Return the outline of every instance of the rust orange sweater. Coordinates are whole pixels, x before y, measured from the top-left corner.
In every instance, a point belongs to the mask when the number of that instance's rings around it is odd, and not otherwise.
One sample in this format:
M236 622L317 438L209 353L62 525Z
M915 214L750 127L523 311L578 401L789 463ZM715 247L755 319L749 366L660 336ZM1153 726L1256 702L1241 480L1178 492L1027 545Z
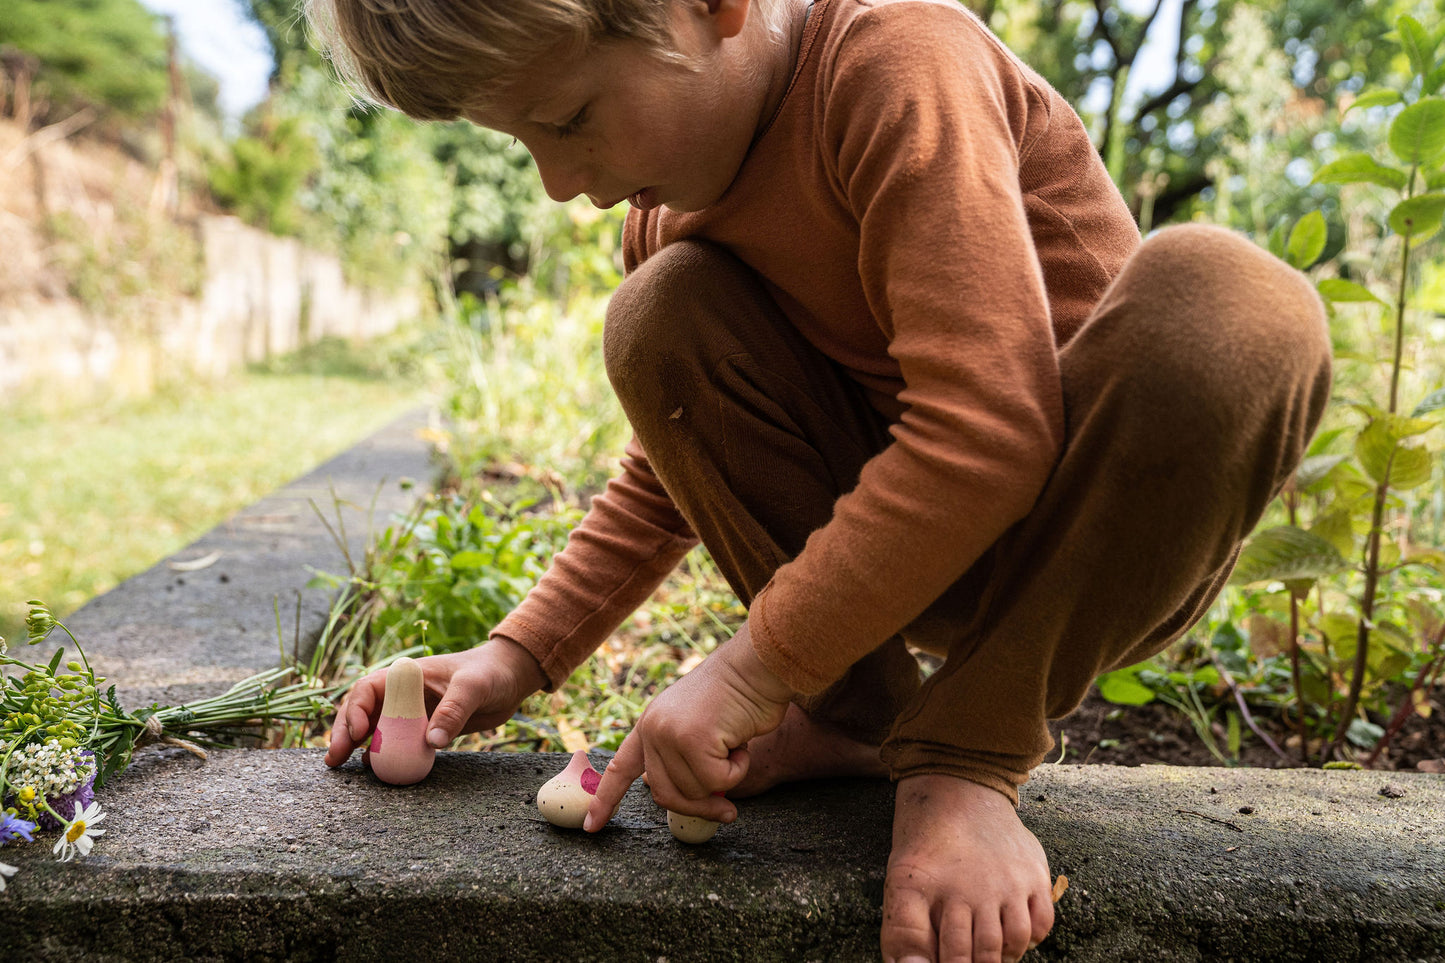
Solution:
M705 212L631 211L623 233L628 270L674 240L699 237L727 248L758 272L798 331L866 388L874 405L892 420L892 444L866 464L859 481L796 559L780 568L749 608L752 637L763 662L801 693L818 692L842 675L853 662L905 627L1031 507L1057 458L1064 430L1056 350L1070 339L1139 242L1138 231L1072 107L954 0L818 0L805 28L790 89L725 196ZM564 680L664 578L695 540L634 442L622 468L533 593L494 633L518 641L536 656L554 686Z

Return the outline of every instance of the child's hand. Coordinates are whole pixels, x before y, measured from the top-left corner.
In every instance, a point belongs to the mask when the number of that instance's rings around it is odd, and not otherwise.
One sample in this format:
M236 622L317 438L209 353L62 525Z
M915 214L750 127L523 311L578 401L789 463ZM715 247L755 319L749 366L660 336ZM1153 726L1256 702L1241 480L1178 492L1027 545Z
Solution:
M534 657L518 644L501 638L464 652L426 657L416 660L423 669L429 720L428 744L442 749L461 733L495 728L509 719L527 696L541 688L547 681ZM379 717L384 695L386 670L382 668L353 684L338 711L325 761L328 766L340 766L365 739Z
M607 823L630 785L645 771L653 797L659 805L676 812L728 823L736 817L736 806L716 794L735 786L748 770L747 740L774 730L783 719L792 691L757 659L746 625L688 674L656 696L606 769L583 827L594 832Z

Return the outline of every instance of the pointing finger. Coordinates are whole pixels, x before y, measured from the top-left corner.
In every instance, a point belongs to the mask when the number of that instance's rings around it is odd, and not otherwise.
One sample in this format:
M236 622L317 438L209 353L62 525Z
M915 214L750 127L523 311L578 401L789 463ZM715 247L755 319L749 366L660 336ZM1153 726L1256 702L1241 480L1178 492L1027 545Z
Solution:
M584 830L594 833L609 821L628 789L644 770L642 740L635 728L626 738L604 771L584 822Z

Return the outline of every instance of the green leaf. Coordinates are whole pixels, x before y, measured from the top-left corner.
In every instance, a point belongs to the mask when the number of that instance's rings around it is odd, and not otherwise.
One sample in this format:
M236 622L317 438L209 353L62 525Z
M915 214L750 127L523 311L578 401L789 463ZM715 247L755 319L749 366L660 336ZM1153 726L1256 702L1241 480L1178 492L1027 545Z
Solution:
M1440 91L1442 87L1445 87L1445 63L1440 63L1425 77L1422 92L1428 95Z
M1371 653L1375 656L1367 664L1368 671L1367 675L1376 680L1385 681L1393 678L1409 667L1411 660L1410 656L1394 652L1382 652Z
M1395 206L1389 217L1389 222L1393 230L1403 236L1410 236L1427 234L1439 228L1445 209L1445 193L1427 193L1408 199Z
M1303 490L1307 489L1326 478L1334 469L1338 465L1346 459L1345 455L1330 454L1306 457L1301 463L1295 474L1294 482L1297 488Z
M1255 534L1244 547L1230 580L1232 584L1245 585L1268 581L1283 581L1320 578L1348 570L1350 565L1331 542L1317 535L1293 526L1286 525L1264 530Z
M1392 435L1384 419L1375 419L1356 438L1355 453L1362 467L1370 479L1378 485L1387 483L1390 464L1390 460L1398 445L1398 439Z
M1139 682L1135 673L1130 669L1122 669L1104 674L1098 678L1097 683L1101 696L1112 704L1136 706L1147 704L1155 700L1156 696L1153 690Z
M48 666L48 674L54 677L64 655L64 647L60 647L55 653Z
M1433 191L1445 189L1445 167L1430 171L1424 173L1425 184L1427 191Z
M1323 166L1315 174L1312 183L1321 184L1339 184L1372 183L1401 192L1405 190L1408 180L1406 172L1379 163L1367 153L1351 153Z
M1394 459L1391 465L1389 483L1392 488L1403 491L1416 488L1429 482L1432 475L1433 459L1430 450L1424 447L1402 447L1396 449Z
M1376 89L1363 92L1351 103L1347 110L1353 110L1357 108L1364 109L1380 106L1390 106L1400 102L1403 98L1400 92L1392 89Z
M1424 434L1440 424L1438 419L1412 415L1408 416L1397 414L1386 414L1382 417L1386 423L1391 434L1397 439L1402 439Z
M495 558L490 554L474 550L466 550L455 553L450 560L453 570L472 571L487 568L493 564Z
M1268 237L1267 248L1272 255L1283 260L1286 256L1285 244L1287 236L1286 225L1285 221L1279 221L1271 231Z
M1302 270L1315 263L1323 252L1328 238L1328 228L1324 217L1320 211L1312 211L1300 219L1290 234L1286 251L1288 263Z
M1406 165L1430 166L1439 154L1445 151L1445 99L1436 96L1422 98L1402 111L1391 123L1388 135L1389 145L1399 160Z
M1385 302L1372 293L1369 289L1358 283L1338 278L1328 278L1320 281L1317 286L1322 297L1333 302L1375 302L1383 305Z
M1372 640L1378 643L1383 649L1390 650L1396 653L1409 656L1413 650L1415 642L1404 629L1394 622L1380 622L1372 632Z
M1435 45L1432 38L1415 18L1407 15L1399 17L1396 24L1401 43L1414 73L1422 76L1428 73L1433 65Z
M1445 386L1429 394L1411 413L1411 418L1417 418L1445 407Z
M1384 735L1384 729L1380 726L1362 719L1355 719L1350 724L1347 730L1346 737L1349 742L1358 747L1365 749L1372 749Z
M1355 548L1355 539L1352 516L1347 510L1333 510L1321 514L1309 528L1311 533L1327 541L1335 547L1342 557L1353 555Z
M1346 433L1347 429L1343 427L1335 427L1333 428L1323 428L1316 433L1309 446L1308 453L1313 456L1326 454L1336 440Z
M1378 484L1387 484L1394 489L1405 490L1417 487L1430 479L1433 460L1429 449L1424 447L1404 447L1400 439L1420 433L1431 425L1424 419L1409 419L1397 417L1375 419L1360 433L1356 443L1356 455L1369 477Z
M1407 564L1428 566L1437 570L1445 570L1445 550L1437 547L1422 547L1412 546L1410 550L1402 560Z
M1337 658L1346 659L1353 655L1359 631L1358 620L1349 614L1341 612L1329 612L1321 621L1321 629L1335 650Z

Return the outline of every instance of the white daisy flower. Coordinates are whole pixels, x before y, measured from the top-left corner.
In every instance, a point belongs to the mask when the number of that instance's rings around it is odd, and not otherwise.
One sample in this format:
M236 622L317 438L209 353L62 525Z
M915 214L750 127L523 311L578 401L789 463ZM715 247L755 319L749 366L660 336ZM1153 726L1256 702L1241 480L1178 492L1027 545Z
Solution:
M11 866L0 862L0 892L4 892L6 885L6 879L14 875L17 871L17 867Z
M88 856L94 844L93 838L104 834L105 830L93 827L105 818L105 814L100 812L98 802L92 802L82 809L77 801L73 818L53 848L53 852L60 856L61 861L68 861L78 854L82 857Z

